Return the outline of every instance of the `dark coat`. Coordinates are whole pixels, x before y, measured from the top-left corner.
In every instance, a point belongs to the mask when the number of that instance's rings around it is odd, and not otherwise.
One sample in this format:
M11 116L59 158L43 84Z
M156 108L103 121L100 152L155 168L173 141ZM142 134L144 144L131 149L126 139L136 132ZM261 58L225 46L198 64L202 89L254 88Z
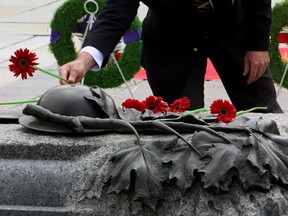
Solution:
M142 36L144 41L148 37L152 47L153 43L162 44L164 49L169 43L169 50L177 52L185 50L189 51L195 47L199 41L199 31L209 27L211 34L212 32L216 42L220 43L226 51L236 59L242 58L246 50L263 51L267 51L269 46L269 34L271 23L271 0L212 0L214 8L214 13L210 26L206 26L197 15L197 11L192 0L144 0L141 2L149 7L147 15L143 21L143 32ZM140 2L139 0L108 0L93 28L87 36L83 46L89 45L95 47L103 53L105 58L102 66L105 66L107 59L120 39L130 26L136 15Z

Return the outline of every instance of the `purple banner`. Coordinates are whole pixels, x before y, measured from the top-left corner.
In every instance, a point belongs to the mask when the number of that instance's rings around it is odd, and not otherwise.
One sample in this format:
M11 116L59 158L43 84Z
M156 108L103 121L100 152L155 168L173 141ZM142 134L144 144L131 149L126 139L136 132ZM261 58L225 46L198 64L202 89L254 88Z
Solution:
M52 28L50 36L50 41L55 44L56 44L59 39L61 38L60 33L59 35L56 31L55 32Z
M142 30L131 30L133 31L128 31L124 34L123 39L125 44L133 42L137 42L137 41L141 40L141 38Z

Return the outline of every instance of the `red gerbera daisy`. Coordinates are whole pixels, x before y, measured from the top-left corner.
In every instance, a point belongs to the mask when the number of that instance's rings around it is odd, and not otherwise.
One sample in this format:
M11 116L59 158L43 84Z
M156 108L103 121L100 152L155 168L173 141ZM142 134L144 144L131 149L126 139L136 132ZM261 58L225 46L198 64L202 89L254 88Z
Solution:
M185 97L175 100L171 105L170 103L169 110L171 112L183 112L190 107L190 100L186 97Z
M222 122L227 123L231 122L236 116L236 110L233 104L226 100L219 99L214 101L213 102L210 107L210 112L213 114L217 114L217 120Z
M27 79L27 74L32 77L35 70L32 66L38 65L39 64L34 61L38 59L35 53L31 52L26 48L24 50L22 49L17 50L14 52L15 56L11 56L9 60L9 61L13 63L9 65L9 68L11 72L13 72L15 77L18 77L21 73L21 76L22 80Z
M146 105L142 102L138 101L140 100L134 99L126 99L122 104L123 107L128 108L133 108L139 111L141 111L145 109L146 107Z
M154 113L160 113L158 112L164 113L166 112L168 108L168 104L165 102L164 102L162 97L150 96L148 97L143 101L142 102L146 105L146 109L148 109L152 111Z

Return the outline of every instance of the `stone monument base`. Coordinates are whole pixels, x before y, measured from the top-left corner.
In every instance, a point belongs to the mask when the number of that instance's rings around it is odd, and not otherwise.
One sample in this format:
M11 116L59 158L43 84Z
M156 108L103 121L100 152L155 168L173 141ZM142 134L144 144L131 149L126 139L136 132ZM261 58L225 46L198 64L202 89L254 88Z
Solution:
M132 186L125 192L109 193L110 182L107 176L112 165L111 156L118 151L134 144L135 136L130 134L102 133L78 135L74 134L55 134L43 133L27 129L18 124L10 123L0 125L0 215L30 216L95 215L109 215L126 216L130 215L145 216L192 215L203 216L241 216L245 215L254 216L278 216L288 215L288 191L286 187L276 184L266 191L260 191L256 189L244 190L236 178L226 192L220 192L207 190L200 181L196 181L184 194L173 182L164 184L163 189L164 193L154 209L134 199ZM246 114L251 118L256 118L272 119L276 121L280 132L284 137L288 132L288 114ZM174 142L178 137L163 134L140 134L141 140L158 140L170 142ZM189 134L184 137L192 136Z

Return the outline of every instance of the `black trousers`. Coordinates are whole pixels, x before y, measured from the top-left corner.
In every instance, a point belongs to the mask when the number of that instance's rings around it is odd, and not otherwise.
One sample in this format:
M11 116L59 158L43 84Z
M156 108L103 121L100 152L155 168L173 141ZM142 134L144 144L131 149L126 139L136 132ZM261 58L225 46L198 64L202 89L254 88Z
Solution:
M169 43L164 47L148 40L143 40L142 60L142 64L146 71L149 84L154 95L163 97L164 101L171 103L175 100L185 96L189 98L191 102L190 110L205 107L204 100L204 80L207 62L207 58L209 57L219 76L231 101L235 107L237 111L244 110L259 106L268 106L267 112L276 113L281 113L283 112L276 99L276 93L270 69L268 67L263 75L255 82L251 84L247 84L248 77L243 75L243 65L244 59L239 62L227 55L220 45L213 43L206 43L202 46L198 46L196 51L191 47L187 46L182 49L170 51L169 47Z

